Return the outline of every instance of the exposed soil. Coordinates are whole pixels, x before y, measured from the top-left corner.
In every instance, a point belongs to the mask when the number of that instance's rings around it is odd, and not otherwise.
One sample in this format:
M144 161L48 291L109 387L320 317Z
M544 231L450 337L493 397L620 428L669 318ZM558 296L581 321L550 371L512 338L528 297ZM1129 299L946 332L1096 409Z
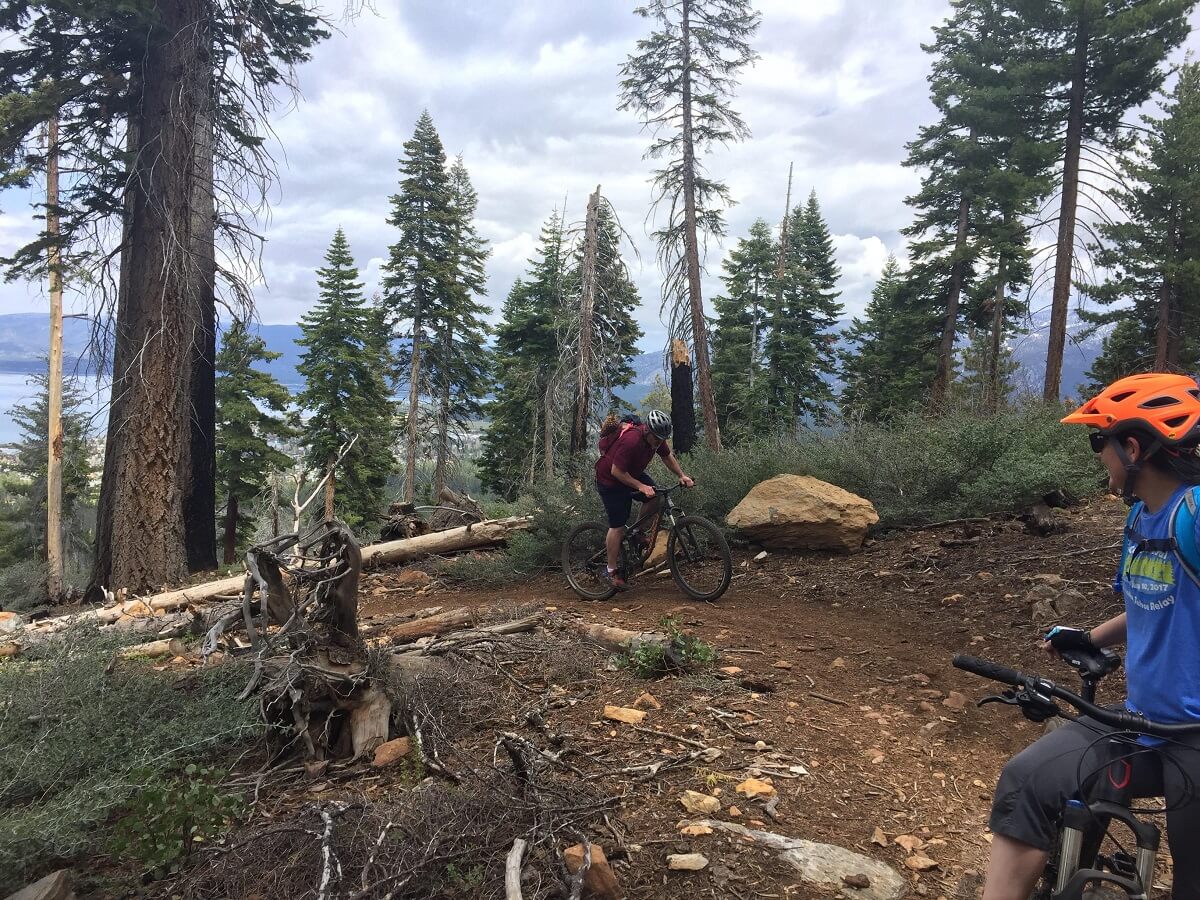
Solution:
M659 629L667 616L720 651L718 662L702 673L649 680L607 664L608 655L574 638L576 648L523 661L496 674L511 705L511 721L477 721L460 739L489 755L500 731L515 731L542 748L551 732L588 755L568 757L600 792L614 798L609 825L590 836L615 858L614 869L629 898L754 897L829 897L766 853L729 834L683 836L680 823L704 817L686 813L677 798L686 789L720 795L719 818L791 836L838 844L887 862L909 879L918 896L975 897L989 846L986 822L992 788L1003 762L1041 733L1009 707L973 705L991 686L950 666L952 655L964 651L1073 681L1066 669L1056 673L1038 649L1027 594L1040 583L1083 593L1079 623L1097 622L1115 609L1111 583L1125 508L1109 498L1061 512L1067 530L1047 537L1032 536L1017 519L975 521L886 535L852 556L772 554L755 563L756 547L735 550L735 578L725 598L708 605L687 601L669 577L649 577L607 603L588 603L573 596L561 576L547 575L501 590L460 587L437 582L418 588L402 585L399 569L366 576L360 618L366 625L429 606L478 608L489 621L546 611L550 633L567 616L641 631ZM377 798L412 784L365 767L317 785L316 800ZM604 704L629 707L647 690L663 707L649 710L640 730L602 718ZM719 759L669 767L649 778L618 769L676 757L698 746L720 749ZM780 797L772 819L761 800L736 795L734 786L755 773L771 780ZM701 852L710 862L701 872L667 871L667 853ZM911 855L894 840L907 834L923 842L916 852L937 864L918 874L904 865ZM524 715L535 707L543 712L545 730L530 726ZM313 785L289 788L312 801Z

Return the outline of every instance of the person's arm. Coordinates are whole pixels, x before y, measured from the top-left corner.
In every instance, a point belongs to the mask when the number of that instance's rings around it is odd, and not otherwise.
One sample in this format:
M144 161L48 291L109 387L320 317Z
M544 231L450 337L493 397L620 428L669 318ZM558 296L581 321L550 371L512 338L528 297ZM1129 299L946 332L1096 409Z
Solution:
M663 457L663 461L668 470L678 477L681 483L686 487L690 487L694 486L694 480L689 476L684 473L673 452L669 452Z
M612 475L616 480L634 490L641 492L644 496L649 497L655 496L655 492L653 487L639 481L617 465L613 463L610 470Z
M1125 613L1121 613L1098 626L1089 632L1090 640L1097 646L1103 648L1126 643L1127 638L1127 618Z

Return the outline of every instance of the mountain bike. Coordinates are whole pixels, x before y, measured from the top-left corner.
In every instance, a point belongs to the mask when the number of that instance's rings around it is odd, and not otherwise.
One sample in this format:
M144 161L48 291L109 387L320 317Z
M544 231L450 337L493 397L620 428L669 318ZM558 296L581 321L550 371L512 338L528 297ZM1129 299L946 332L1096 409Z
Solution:
M686 515L671 496L683 488L681 483L667 488L655 488L655 493L662 499L657 513L643 512L632 526L625 527L620 550L619 572L627 579L642 568L653 550L660 526L667 531L667 561L675 582L688 596L696 600L715 601L726 591L732 576L732 558L727 542L718 527L702 516ZM607 600L617 591L607 578L607 557L605 541L608 528L603 522L584 522L572 529L563 545L561 558L563 570L572 589L581 597L588 600Z
M1131 742L1143 735L1168 739L1200 734L1200 724L1161 724L1132 713L1095 706L1096 684L1122 665L1119 655L1104 649L1059 650L1060 657L1079 672L1083 683L1082 697L1040 676L1027 674L988 660L959 655L952 660L955 667L1010 686L999 695L982 698L978 705L995 702L1019 707L1028 720L1042 723L1056 716L1073 719L1054 702L1061 699L1092 719L1117 731L1107 737L1113 753L1100 771L1123 765L1123 779L1101 778L1089 792L1090 800L1069 799L1062 810L1058 837L1034 896L1035 900L1082 900L1087 897L1113 895L1111 887L1118 889L1118 894L1141 900L1150 897L1160 836L1157 825L1139 818L1131 808L1129 793L1118 789L1128 784L1128 753ZM1129 854L1109 831L1113 821L1125 824L1136 839L1135 853ZM1103 852L1106 836L1115 849L1108 853ZM1145 752L1148 746L1137 744L1138 751Z

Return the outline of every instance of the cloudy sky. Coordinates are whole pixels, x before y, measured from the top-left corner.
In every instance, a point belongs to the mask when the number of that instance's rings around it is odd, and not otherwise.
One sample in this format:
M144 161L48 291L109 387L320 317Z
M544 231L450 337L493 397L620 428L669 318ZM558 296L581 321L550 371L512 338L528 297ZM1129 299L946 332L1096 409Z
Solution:
M651 164L641 158L649 140L633 114L617 111L617 70L647 25L621 0L375 0L375 11L345 25L297 72L302 96L279 110L274 119L280 172L265 233L264 284L257 289L258 312L264 323L293 322L316 300L315 271L336 227L343 226L370 291L378 285L380 265L397 234L385 221L397 180L397 160L422 108L430 111L450 156L462 153L480 197L478 229L491 242L490 299L496 310L533 251L541 225L553 208L565 205L568 220L582 219L587 194L599 183L636 243L642 259L629 259L643 297L644 350L661 348L664 330L658 315L659 278L650 239ZM860 312L889 252L904 253L899 229L910 219L903 200L917 186L916 174L901 167L905 144L935 113L927 98L928 59L919 46L950 10L945 0L755 0L763 21L754 45L762 58L743 77L736 104L754 133L751 141L707 155L708 170L727 181L738 204L728 212L729 239L709 252L706 297L719 289L720 259L757 216L777 224L783 209L788 162L795 165L794 198L816 189L835 240L847 313ZM0 253L32 234L27 192L0 193ZM25 312L47 308L40 287L0 285L0 311Z

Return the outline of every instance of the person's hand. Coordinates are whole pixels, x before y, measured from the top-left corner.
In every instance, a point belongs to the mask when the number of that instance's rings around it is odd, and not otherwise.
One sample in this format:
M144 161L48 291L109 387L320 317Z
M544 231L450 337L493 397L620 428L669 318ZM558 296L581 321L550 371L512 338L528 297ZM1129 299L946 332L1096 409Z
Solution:
M1052 657L1058 657L1061 650L1080 649L1095 649L1089 631L1072 627L1054 626L1046 634L1042 643L1042 649Z
M639 489L643 496L647 498L654 498L656 494L654 487L644 484L640 484Z
M695 480L685 474L680 476L680 481L682 485L686 488L691 488L695 486Z

